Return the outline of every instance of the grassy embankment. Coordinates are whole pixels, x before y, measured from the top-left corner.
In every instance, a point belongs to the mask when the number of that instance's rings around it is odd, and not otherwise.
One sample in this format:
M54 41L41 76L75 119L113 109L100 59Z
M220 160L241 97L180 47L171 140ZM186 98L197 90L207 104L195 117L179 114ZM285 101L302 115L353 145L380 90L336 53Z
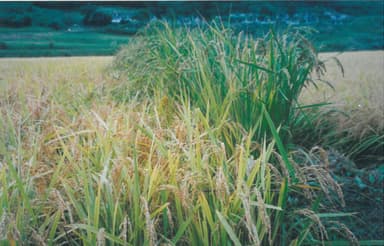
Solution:
M290 143L289 124L298 112L295 107L301 88L294 93L288 89L283 95L275 92L283 90L277 82L296 75L293 86L303 86L317 59L314 55L300 61L300 55L312 55L307 47L299 48L293 45L291 63L276 58L278 53L282 58L289 51L281 39L265 38L265 54L249 38L242 47L235 47L230 34L215 29L176 34L173 30L167 29L168 33L164 36L162 31L128 46L115 61L129 79L123 83L115 71L102 72L112 58L94 57L87 58L15 59L1 59L0 172L1 232L2 242L46 243L55 244L66 241L72 244L117 244L152 245L158 243L223 244L259 243L274 245L295 245L346 238L354 242L354 237L336 219L347 214L331 212L343 205L339 187L326 170L326 153L319 148L305 154L288 148L284 143ZM280 107L292 95L291 105ZM202 49L207 45L212 45L211 54ZM322 200L328 200L332 207L323 207ZM213 81L223 82L218 89ZM140 49L149 46L155 49Z

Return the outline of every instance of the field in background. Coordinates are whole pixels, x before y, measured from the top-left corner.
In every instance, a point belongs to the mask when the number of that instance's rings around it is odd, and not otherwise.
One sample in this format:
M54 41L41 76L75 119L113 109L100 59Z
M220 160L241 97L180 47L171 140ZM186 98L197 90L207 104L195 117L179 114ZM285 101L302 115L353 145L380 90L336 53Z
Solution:
M337 126L336 130L341 134L330 134L322 144L330 144L334 147L340 147L345 154L358 160L358 165L362 166L382 163L383 159L383 144L376 152L380 157L376 160L369 160L369 152L366 157L358 156L357 152L364 152L360 147L362 148L371 141L376 141L376 143L384 142L382 134L384 127L384 85L383 81L384 71L384 51L358 51L360 52L332 53L323 53L319 55L323 60L327 60L331 57L336 56L342 64L344 72L332 61L328 61L327 72L323 79L331 84L333 88L325 83L319 83L317 88L311 87L303 91L301 101L305 104L313 104L325 102L332 103L321 110L328 113L326 117L331 122ZM346 142L337 143L338 139L344 138Z
M113 57L103 57L92 56L88 57L66 57L44 58L4 58L0 59L0 80L3 86L17 86L23 83L28 83L28 87L35 83L38 84L42 83L46 86L52 85L52 86L61 81L64 81L76 83L82 80L93 81L96 83L102 79L104 70L112 61Z
M330 82L334 87L334 91L325 85L320 86L320 91L313 87L306 91L302 98L304 103L317 103L323 101L328 101L332 102L338 107L354 110L363 111L367 111L374 113L384 112L384 102L383 98L384 92L384 85L383 81L384 73L384 51L360 51L356 52L334 53L320 53L321 59L326 59L335 56L339 59L344 68L344 76L338 67L333 64L327 67L327 72L324 79Z

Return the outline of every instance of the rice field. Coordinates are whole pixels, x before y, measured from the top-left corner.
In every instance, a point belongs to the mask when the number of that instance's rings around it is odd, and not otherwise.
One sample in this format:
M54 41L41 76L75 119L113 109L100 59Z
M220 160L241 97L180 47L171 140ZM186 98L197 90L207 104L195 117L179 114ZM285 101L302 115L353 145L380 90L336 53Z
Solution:
M383 105L380 97L383 90L382 78L383 52L346 53L339 57L346 75L343 79L328 65L327 79L334 81L335 90L321 86L317 91L307 90L300 84L298 92L292 93L292 108L280 107L290 91L285 92L283 99L277 94L269 104L260 104L259 97L271 98L275 89L242 83L254 80L276 82L276 77L292 78L293 74L303 74L296 79L304 84L312 69L296 65L301 59L286 63L276 57L274 52L279 52L280 57L301 54L301 48L286 53L279 38L265 39L267 52L261 54L250 38L243 47L235 47L226 32L216 28L194 33L177 33L165 25L168 34L131 43L115 57L29 58L12 58L0 59L0 221L0 243L6 245L240 245L246 244L263 245L350 244L381 245L381 238L359 239L337 219L354 215L342 211L345 206L341 185L330 174L327 152L322 146L308 149L295 148L290 145L289 127L296 118L296 100L315 104L328 97L336 103L333 107L351 112L354 119L350 128L370 125L373 120L382 128ZM229 83L219 88L209 82L215 78ZM256 88L266 93L254 98L247 90ZM200 48L208 43L215 53L205 52ZM280 66L287 66L287 71L275 76ZM365 114L371 114L373 108L376 112L368 122ZM154 45L155 49L143 49L142 45ZM302 64L306 66L318 58L314 57ZM284 111L287 116L275 114L276 110ZM241 61L235 66L228 66L235 60ZM140 49L143 53L131 53Z

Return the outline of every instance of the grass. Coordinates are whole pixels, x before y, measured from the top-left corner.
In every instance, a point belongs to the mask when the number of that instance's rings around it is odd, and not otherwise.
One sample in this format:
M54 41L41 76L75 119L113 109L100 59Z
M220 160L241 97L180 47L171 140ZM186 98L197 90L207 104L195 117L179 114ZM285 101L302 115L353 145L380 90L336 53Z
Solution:
M205 66L194 67L196 63L188 63L195 75L188 73L170 80L174 72L160 59L155 67L145 66L145 55L126 65L129 80L123 83L114 70L104 68L111 62L111 58L97 57L84 58L12 59L1 59L0 126L0 239L3 244L54 244L67 243L75 245L133 245L178 244L207 245L218 244L293 245L330 243L334 240L356 240L347 229L336 222L337 218L350 215L333 211L343 205L341 189L327 171L325 152L318 148L308 153L287 149L282 131L285 122L275 118L270 108L255 101L261 117L265 125L265 135L256 125L241 125L248 121L239 113L241 102L237 97L249 94L240 84L237 92L229 95L231 100L225 106L226 94L216 94L218 90L211 90L213 96L202 94L204 101L200 101L196 93L206 93L192 85L213 86L208 79L202 81L202 75L213 76L211 68L215 69L217 78L233 78L224 81L233 86L244 81L230 75L241 70L243 76L257 76L272 81L269 70L278 71L277 62L271 67L271 55L263 55L251 65L240 62L224 71L231 53L225 53L224 62L204 56L200 49L187 46L191 49L184 51ZM227 40L229 33L211 31L175 36L172 29L168 29L170 37L186 38L188 46L205 38L215 41L214 51L232 51L232 43ZM173 48L164 37L151 36L154 42L162 42L168 50ZM276 48L280 44L273 35L265 39ZM179 90L166 82L183 83L191 80L191 85L182 84ZM172 65L177 59L164 52L163 56ZM134 49L142 43L131 43L127 49ZM150 73L151 69L159 69L161 73ZM325 208L325 199L333 206Z

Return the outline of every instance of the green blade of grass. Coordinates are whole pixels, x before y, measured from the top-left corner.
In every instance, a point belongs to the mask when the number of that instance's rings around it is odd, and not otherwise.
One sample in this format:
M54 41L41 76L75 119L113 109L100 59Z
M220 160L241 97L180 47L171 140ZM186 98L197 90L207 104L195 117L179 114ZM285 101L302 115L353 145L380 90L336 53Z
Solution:
M96 235L99 233L99 229L93 226L88 225L84 224L72 224L74 225L70 225L75 229L79 229L84 230L95 235ZM111 242L116 243L120 245L131 245L119 238L107 232L104 232L105 236L105 238L109 239Z
M264 115L266 118L272 134L276 142L276 144L284 161L287 168L289 174L292 179L293 183L297 183L298 181L295 174L295 171L292 165L289 160L288 155L283 144L276 128L270 116L265 107L264 105L263 108Z
M233 242L236 246L240 246L242 245L239 239L236 235L236 234L232 229L228 222L220 212L216 210L216 214L218 217L218 218L226 231Z

